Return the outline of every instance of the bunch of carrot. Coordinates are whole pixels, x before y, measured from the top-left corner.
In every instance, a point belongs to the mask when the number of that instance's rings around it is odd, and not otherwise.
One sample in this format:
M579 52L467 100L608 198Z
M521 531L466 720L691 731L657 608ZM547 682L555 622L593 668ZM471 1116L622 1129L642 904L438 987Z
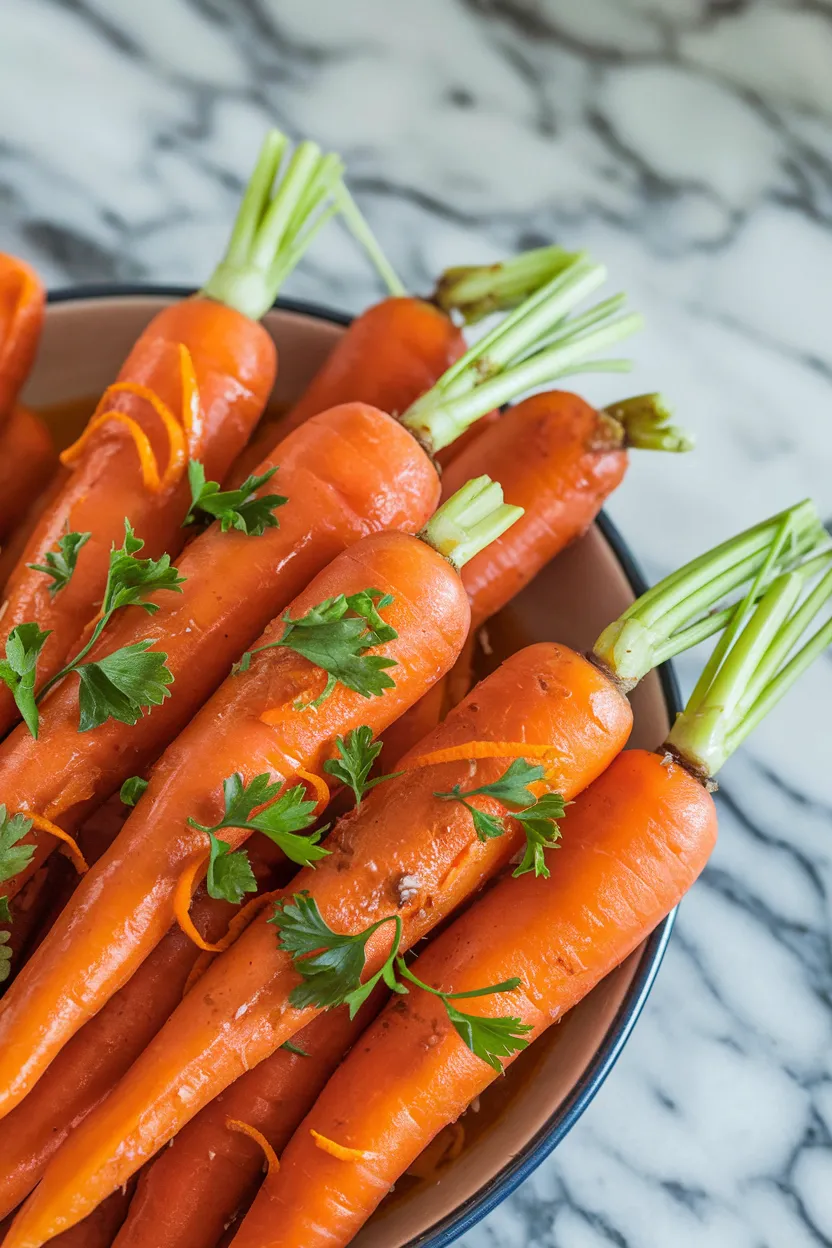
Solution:
M409 296L377 248L343 182L340 161L305 142L292 153L276 131L263 146L225 256L199 296L164 311L147 329L65 462L8 585L0 641L0 903L15 937L0 941L0 977L10 977L0 1013L0 1212L7 1248L36 1248L48 1241L105 1248L211 1248L253 1200L236 1242L248 1246L346 1244L412 1161L512 1059L628 954L692 884L714 843L715 817L705 781L830 638L828 624L798 651L799 639L832 593L826 538L811 504L801 504L736 536L673 574L607 627L588 657L549 641L519 651L470 692L472 644L482 625L588 526L625 474L629 447L683 452L692 445L655 394L596 410L572 393L540 388L582 368L625 369L626 361L593 359L639 326L617 297L576 312L606 274L585 256L545 247L497 266L449 270L428 300ZM340 212L385 279L391 295L356 319L291 412L260 421L275 377L276 351L259 320L318 228ZM657 754L623 750L633 721L626 694L660 662L717 635L712 657L683 717ZM0 320L0 421L30 363L38 324L13 310ZM411 962L406 953L496 877L497 883ZM502 319L469 348L458 325L497 310ZM74 889L46 860L60 844L82 875ZM339 789L355 806L330 828L318 822ZM103 818L120 791L127 817Z

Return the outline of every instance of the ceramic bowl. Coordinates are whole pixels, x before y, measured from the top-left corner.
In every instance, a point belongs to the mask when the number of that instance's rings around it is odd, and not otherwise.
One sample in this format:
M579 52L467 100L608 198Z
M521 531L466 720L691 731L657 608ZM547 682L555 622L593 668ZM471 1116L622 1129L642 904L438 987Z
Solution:
M672 915L637 951L546 1036L528 1050L484 1096L478 1112L465 1115L466 1143L462 1153L429 1181L405 1178L356 1240L356 1248L438 1248L451 1242L515 1188L548 1154L577 1121L609 1073L630 1034L654 981L672 926ZM189 292L174 288L102 288L58 292L50 299L41 349L24 400L41 409L71 403L57 432L64 444L77 434L75 424L89 413L90 401L111 381L141 329L164 304ZM588 649L605 623L615 617L645 586L633 557L609 521L602 516L584 538L555 559L489 627L494 663L512 650L536 640L559 640L579 649ZM272 402L279 406L296 398L343 332L348 318L309 305L282 303L264 321L279 347L280 372ZM632 744L651 747L662 740L679 703L672 672L666 670L645 680L633 698L635 721Z

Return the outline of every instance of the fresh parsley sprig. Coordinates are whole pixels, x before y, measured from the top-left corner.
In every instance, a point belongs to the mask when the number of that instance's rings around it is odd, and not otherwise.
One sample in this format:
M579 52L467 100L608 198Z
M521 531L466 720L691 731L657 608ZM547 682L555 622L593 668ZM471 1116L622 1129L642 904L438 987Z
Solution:
M294 786L278 797L282 783L272 783L268 773L259 774L247 784L238 772L223 781L224 813L219 822L209 827L189 818L189 825L208 835L211 851L206 883L209 895L239 904L244 893L256 891L256 884L247 851L243 849L232 851L228 843L218 838L216 834L226 828L260 831L272 840L290 860L300 865L310 865L330 853L318 844L326 828L320 828L304 836L296 834L315 822L316 802L308 798L305 787L301 784Z
M148 787L149 781L139 776L133 776L125 780L121 787L119 795L123 804L131 807L135 806Z
M36 623L20 624L12 631L6 644L6 660L0 662L0 678L7 684L32 735L38 737L39 719L37 705L55 684L73 672L79 675L79 732L96 728L110 718L134 725L144 712L159 704L168 696L173 677L166 665L167 654L151 649L152 642L143 641L123 648L100 660L88 663L84 661L115 612L129 606L136 606L150 614L158 612L159 606L150 600L150 595L165 589L180 592L183 579L165 553L158 560L135 558L143 546L126 518L124 546L111 550L107 580L99 617L87 642L71 661L46 683L36 697L34 693L37 663L47 636Z
M188 470L192 497L191 506L182 525L192 524L197 518L195 513L202 512L206 516L220 521L223 533L233 528L250 536L260 536L269 528L279 527L279 521L274 512L288 501L286 497L276 494L257 495L257 491L269 482L278 470L276 466L259 475L250 474L238 489L223 491L217 482L207 481L202 463L196 460L190 460Z
M566 804L559 793L547 793L537 800L528 786L543 779L545 775L545 768L519 758L514 760L500 778L492 783L464 791L458 783L448 792L435 792L434 796L442 800L458 801L470 812L478 839L485 840L502 836L507 830L505 817L493 815L473 805L469 799L476 796L485 796L498 801L507 807L510 817L520 823L526 836L526 846L522 859L513 873L515 877L533 870L536 876L549 878L549 871L545 861L545 851L557 847L561 834L557 821L564 817Z
M0 804L0 883L13 877L28 866L34 854L34 845L21 843L31 828L32 820L21 814L9 815L5 804ZM6 932L0 932L0 983L4 982L10 977L12 952L8 945L10 934ZM8 896L2 895L0 899L0 922L12 922Z
M389 915L375 922L362 932L352 935L336 933L327 925L310 893L301 893L277 904L271 923L278 928L280 944L291 956L302 981L290 993L290 1002L297 1008L315 1007L329 1009L346 1003L352 1018L382 979L394 993L406 994L408 981L441 1000L451 1023L469 1049L498 1072L502 1072L501 1060L527 1047L528 1041L523 1038L532 1028L513 1017L486 1018L461 1012L451 1003L456 1000L512 991L520 986L520 979L513 978L498 984L459 993L446 993L423 982L412 972L399 952L402 938L402 923L399 915ZM368 940L387 923L393 923L394 931L390 952L382 967L365 982L361 982Z
M371 769L383 746L381 741L374 742L372 729L365 724L348 733L346 737L336 736L335 743L339 757L324 762L324 771L334 777L341 783L352 789L356 799L356 805L360 806L364 795L370 790L384 781L396 778L404 773L398 772L380 776L372 780L368 779Z
M49 551L44 555L45 564L28 564L27 567L34 571L40 571L53 579L47 590L53 599L70 581L75 570L79 552L91 537L91 533L67 532L59 539L57 551Z
M398 635L395 629L383 620L379 613L393 603L393 597L371 588L351 595L342 595L324 600L301 617L293 619L288 611L282 618L286 628L279 641L272 642L246 653L234 670L247 671L254 655L271 648L288 648L327 672L327 682L321 694L309 703L296 703L296 709L318 709L339 683L364 697L379 696L396 684L384 670L398 665L396 659L366 653L371 649L396 639Z
M34 854L35 845L21 843L32 827L32 820L22 814L9 815L5 805L0 803L0 883L17 875L29 865Z
M37 623L22 623L12 628L5 645L5 660L0 660L0 679L7 685L22 716L33 737L38 735L39 718L35 692L38 659L50 632L41 630Z

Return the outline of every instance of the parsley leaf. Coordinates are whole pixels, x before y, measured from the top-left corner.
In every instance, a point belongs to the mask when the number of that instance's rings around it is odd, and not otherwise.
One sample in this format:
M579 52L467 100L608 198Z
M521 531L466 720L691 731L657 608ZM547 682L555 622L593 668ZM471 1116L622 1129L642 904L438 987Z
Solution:
M181 592L181 586L185 578L180 577L177 569L171 565L169 555L163 554L157 561L151 558L141 559L135 558L136 553L143 548L144 542L136 537L129 520L125 518L125 539L122 547L111 551L108 575L101 611L102 618L93 635L94 639L100 633L113 612L129 605L136 605L151 614L159 610L158 605L147 600L148 595L163 589Z
M239 906L245 893L257 891L257 883L246 852L232 852L229 844L217 838L213 833L209 833L210 847L210 855L206 879L207 892L213 898L226 900Z
M533 1028L515 1017L491 1018L465 1014L451 1004L455 1000L512 991L521 985L518 977L490 986L458 993L445 993L421 981L407 965L399 952L403 931L399 915L389 915L375 922L362 932L353 935L336 933L325 922L313 897L306 891L276 904L274 916L268 921L278 928L278 944L291 955L301 981L290 993L290 1004L301 1009L311 1006L328 1009L347 1003L352 1018L381 979L395 993L408 994L406 980L440 999L454 1028L467 1046L499 1073L503 1071L500 1059L526 1048L529 1042L521 1037ZM383 924L394 923L394 935L389 954L381 968L365 982L361 982L368 940Z
M0 922L12 922L12 917L10 909L8 896L0 896Z
M146 780L139 776L131 776L122 785L120 791L120 800L126 805L131 807L135 806L148 787L149 781Z
M20 843L31 829L32 821L23 814L8 815L6 805L0 804L0 883L15 876L29 864L34 854L34 845Z
M11 973L12 950L7 946L10 939L10 933L6 931L0 933L0 983L7 981Z
M0 678L9 688L16 704L32 736L37 738L39 729L39 718L34 690L35 689L37 662L50 631L42 631L37 623L22 623L12 628L5 645L5 660L0 660Z
M360 806L365 793L382 782L400 776L403 772L392 773L378 777L369 782L368 777L374 762L383 748L381 741L373 742L372 729L365 724L348 733L346 739L336 735L335 742L340 757L326 761L323 766L325 772L335 777L338 781L352 789L356 799L356 804Z
M304 1057L310 1057L309 1053L290 1041L286 1041L279 1047L293 1054Z
M523 1024L520 1019L513 1017L486 1017L467 1014L458 1010L446 999L445 1007L451 1023L469 1049L498 1073L502 1073L503 1067L500 1058L505 1058L528 1047L529 1041L521 1037L533 1029L531 1025Z
M226 827L261 831L277 845L290 860L301 865L309 865L330 853L318 844L326 828L319 829L305 836L295 834L315 823L316 802L308 799L305 787L301 784L294 786L277 798L282 783L271 783L268 772L256 776L247 785L238 772L223 781L225 811L219 822L210 828L191 819L187 820L192 827L211 835ZM245 850L234 851L247 859Z
M129 725L137 723L144 711L161 704L170 694L168 687L173 681L173 675L166 665L167 654L150 649L151 642L143 641L122 648L97 661L80 665L75 668L80 680L79 701L79 731L84 732L98 727L110 718Z
M545 850L557 847L561 836L557 821L564 816L566 804L560 794L549 793L536 800L528 785L543 779L546 770L540 765L533 765L517 758L497 781L463 792L459 783L446 793L435 792L434 796L442 800L460 801L470 813L478 839L484 840L501 836L507 831L504 817L492 815L473 806L468 799L477 795L490 797L507 805L510 817L519 822L526 836L526 847L521 861L513 874L518 876L532 870L538 876L549 878L549 871L545 862Z
M256 491L269 482L278 469L274 466L262 475L249 475L237 490L222 491L218 482L206 481L204 467L199 461L190 460L188 470L192 496L191 508L183 523L187 525L195 521L195 511L202 511L212 518L220 520L222 532L227 532L231 527L251 536L261 536L267 528L280 527L274 511L288 501L286 497L276 494L257 496Z
M91 536L91 533L67 532L59 539L57 551L47 551L44 565L28 564L27 567L35 571L40 571L53 579L47 590L52 598L71 581L75 569L79 553Z
M288 612L282 617L286 627L281 639L246 653L235 670L247 671L254 655L266 649L285 647L306 658L329 674L325 688L317 698L304 705L298 704L297 709L318 708L339 683L364 697L378 696L396 684L384 670L397 665L397 660L367 653L369 649L396 639L398 633L381 618L380 611L392 603L394 598L376 589L368 589L349 596L341 595L325 600L296 620Z

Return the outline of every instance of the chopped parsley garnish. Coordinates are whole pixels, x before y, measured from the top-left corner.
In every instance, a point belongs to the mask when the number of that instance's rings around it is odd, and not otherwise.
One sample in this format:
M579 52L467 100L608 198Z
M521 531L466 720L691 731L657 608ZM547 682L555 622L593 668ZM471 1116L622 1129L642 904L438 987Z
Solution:
M384 781L401 776L402 772L391 773L369 780L369 774L375 761L383 747L382 741L374 742L371 728L365 724L348 733L346 737L336 736L335 741L338 757L326 761L323 768L326 773L332 775L341 783L352 789L356 799L356 804L360 806L364 795L370 790Z
M148 787L149 781L139 776L131 776L122 785L120 791L120 800L126 805L131 807L135 806Z
M48 551L45 555L45 564L27 564L32 571L40 571L53 579L47 590L52 598L69 583L75 570L79 552L92 535L90 533L68 532L59 539L57 551Z

